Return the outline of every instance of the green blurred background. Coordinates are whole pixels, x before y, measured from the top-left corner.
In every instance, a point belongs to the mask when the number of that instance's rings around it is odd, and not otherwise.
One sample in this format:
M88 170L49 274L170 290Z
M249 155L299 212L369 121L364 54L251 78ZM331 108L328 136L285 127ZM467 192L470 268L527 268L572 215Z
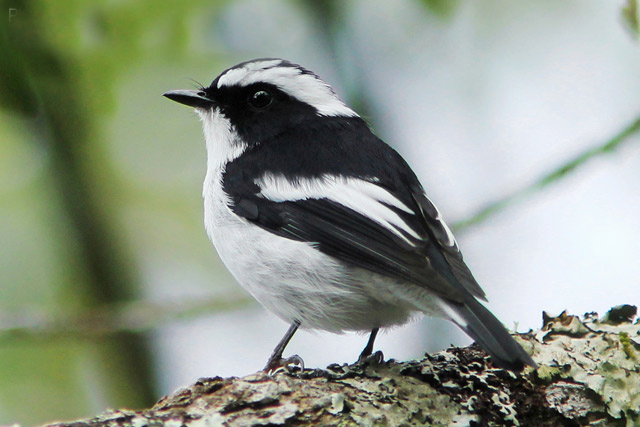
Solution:
M220 270L201 230L199 184L204 164L198 161L203 151L195 125L190 145L184 141L184 129L168 126L170 115L186 117L186 112L157 108L164 102L160 95L173 84L185 84L185 70L204 76L214 70L221 55L202 35L223 4L219 2L139 1L134 2L94 1L3 2L3 11L18 14L2 24L2 114L0 118L0 218L0 305L3 332L0 336L0 424L15 422L27 424L90 415L111 406L143 407L158 399L147 336L134 330L111 333L123 316L139 316L147 323L155 311L130 315L126 303L143 297L145 268L148 263L194 264L215 278ZM35 333L24 332L25 325Z
M260 327L259 307L243 293L220 264L202 228L200 186L204 175L204 147L195 114L160 97L165 90L207 85L224 68L257 56L285 56L320 73L386 137L396 143L430 187L442 188L436 198L455 219L469 218L485 202L525 187L535 177L621 130L640 113L636 2L542 2L536 6L513 2L424 0L403 2L305 1L2 1L0 76L0 424L20 423L27 425L103 412L108 407L140 408L151 404L178 385L186 385L198 375L243 374L267 353L287 327L275 322L272 333L256 348L231 342L257 340L233 328L244 318L248 329ZM586 292L585 303L574 310L606 310L587 301L604 301L551 252L549 260L535 258L549 246L564 248L562 257L580 247L588 247L593 260L630 266L637 252L638 166L640 163L636 147L591 168L548 197L512 210L515 222L499 219L482 224L466 238L471 249L466 254L495 304L497 315L531 328L541 309L562 309ZM591 113L571 116L569 105L558 105L549 93L591 90L592 80L579 76L589 70L588 60L565 76L567 86L545 76L560 72L550 65L537 82L525 70L550 60L552 54L570 62L580 54L604 56L594 60L609 75L598 77L601 93L614 93L606 102L590 93ZM430 125L442 134L429 135L431 141L455 140L447 153L436 148L424 153L421 139L426 135L395 120L399 115L424 123L431 109L408 96L415 82L445 76L459 90L458 98L429 88L432 101L446 106ZM431 343L434 350L455 341L448 325L419 323L415 334L404 339L408 351L395 357L419 356ZM528 88L519 115L494 117L491 123L484 100L508 97L511 79ZM638 266L599 273L621 286L619 303L636 303ZM536 283L519 301L514 279L541 273L539 265L548 266L548 277L564 277L557 282L541 278L549 287L537 301ZM562 232L551 232L544 244L526 237L547 229L527 215L560 216ZM211 341L196 355L206 368L177 375L190 360L179 352L193 353L199 342ZM602 198L595 208L587 203L577 215L566 207L593 197L582 190L589 185ZM494 46L527 36L529 51L518 57L518 43L504 48L515 54L505 56ZM252 361L241 368L217 360L218 347L229 347L229 356ZM525 255L508 263L523 268L503 269L504 256L481 257L520 251L526 245L534 256ZM213 313L230 312L217 317L208 336L198 322ZM487 244L483 234L504 235L506 243ZM587 255L577 255L575 269L594 264ZM429 167L414 159L428 157L444 160ZM488 58L501 57L500 67L480 66ZM596 209L608 204L621 206L619 213ZM615 245L621 253L615 261L605 257ZM555 290L567 286L558 304L552 301ZM315 363L343 358L330 353ZM612 181L598 181L598 174L613 175ZM534 133L526 147L515 143ZM432 339L416 338L428 328ZM438 122L451 122L451 128L438 128ZM448 116L446 104L458 103ZM593 208L594 217L580 216ZM575 234L562 234L575 225Z

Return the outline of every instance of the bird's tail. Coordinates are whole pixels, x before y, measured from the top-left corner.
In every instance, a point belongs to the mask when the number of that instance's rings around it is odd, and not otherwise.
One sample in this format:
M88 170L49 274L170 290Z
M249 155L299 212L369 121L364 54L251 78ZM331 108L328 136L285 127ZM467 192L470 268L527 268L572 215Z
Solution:
M493 314L474 298L470 295L463 304L451 301L442 301L447 307L446 311L451 314L451 320L467 333L482 348L490 355L497 366L506 369L520 371L526 365L537 367L530 355L514 339L503 325Z

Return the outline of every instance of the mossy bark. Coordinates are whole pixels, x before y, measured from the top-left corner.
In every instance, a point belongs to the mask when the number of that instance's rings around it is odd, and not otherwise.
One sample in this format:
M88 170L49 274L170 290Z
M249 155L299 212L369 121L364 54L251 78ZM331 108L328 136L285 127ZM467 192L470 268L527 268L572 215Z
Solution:
M301 425L346 426L354 425L377 426L469 425L474 426L577 426L581 425L620 426L640 425L640 322L633 322L635 307L623 306L612 309L602 320L593 312L581 319L564 313L556 317L545 316L545 327L516 337L539 364L539 369L526 368L521 374L495 368L483 352L475 346L449 349L414 361L402 362L391 360L379 364L331 365L325 370L305 370L301 372L279 372L270 376L262 372L240 378L207 378L162 399L150 409L139 411L123 410L111 411L91 419L52 425L59 426L129 426L168 425L210 426Z

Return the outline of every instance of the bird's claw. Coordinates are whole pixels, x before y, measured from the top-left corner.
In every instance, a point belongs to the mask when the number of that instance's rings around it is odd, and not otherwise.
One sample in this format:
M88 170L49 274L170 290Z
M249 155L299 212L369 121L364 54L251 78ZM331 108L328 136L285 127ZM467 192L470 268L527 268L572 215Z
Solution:
M267 373L271 374L281 369L291 372L295 369L299 369L304 372L304 362L302 358L298 355L294 355L287 358L282 358L270 359L267 364L263 370ZM297 368L292 368L293 365Z
M361 354L356 363L379 364L383 363L384 361L384 355L381 351L377 351L375 352L367 355L365 354Z
M382 352L383 351L377 351L369 355L361 354L356 363L369 363L380 364L385 361L384 360L384 356Z

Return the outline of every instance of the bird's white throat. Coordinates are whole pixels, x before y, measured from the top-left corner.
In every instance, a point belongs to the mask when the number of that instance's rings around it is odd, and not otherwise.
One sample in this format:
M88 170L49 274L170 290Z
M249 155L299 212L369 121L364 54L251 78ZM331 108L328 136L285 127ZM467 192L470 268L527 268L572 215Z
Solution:
M235 132L231 123L217 108L207 109L196 108L196 110L203 124L203 131L205 139L207 154L207 175L214 174L219 174L224 166L230 161L240 156L246 148L247 144L239 138L237 132Z

